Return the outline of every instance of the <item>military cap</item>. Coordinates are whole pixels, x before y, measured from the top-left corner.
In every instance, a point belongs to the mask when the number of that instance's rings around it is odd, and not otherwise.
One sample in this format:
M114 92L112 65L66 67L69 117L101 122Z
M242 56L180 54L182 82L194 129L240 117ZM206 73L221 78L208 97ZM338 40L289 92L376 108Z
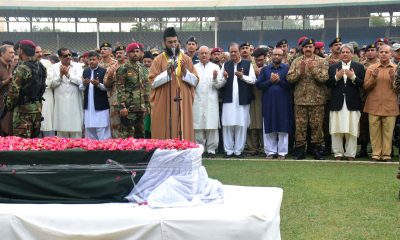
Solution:
M400 43L394 43L392 46L392 50L397 52L398 51L400 50Z
M100 49L104 47L111 48L112 48L112 45L110 43L106 42L105 42L101 44Z
M249 42L246 42L242 43L239 47L240 50L241 48L246 46L249 47L250 47L250 43Z
M74 51L71 52L71 57L78 57L78 52Z
M267 55L267 51L265 49L261 48L258 48L254 50L252 55L255 57L258 57Z
M121 51L121 50L125 51L126 49L126 47L122 45L118 46L114 49L114 52Z
M169 37L177 37L177 34L174 28L175 27L169 27L165 29L164 32L163 36L164 38Z
M325 45L324 42L315 42L315 47L316 49L320 49L324 48Z
M373 44L370 44L365 47L365 51L368 51L368 49L373 48L375 48L376 50L377 47L375 43L371 43Z
M384 42L382 43L388 44L389 42L387 38L378 38L377 40L376 38L375 44L379 42Z
M280 40L276 43L276 47L279 47L284 44L288 44L288 41L286 39L282 39Z
M308 38L307 36L304 36L300 37L297 41L298 46L302 46L300 45L302 44L304 40Z
M330 42L329 47L332 47L335 43L339 43L343 41L342 40L341 37L337 37L332 41Z
M189 42L195 42L197 45L197 41L195 37L193 36L191 36L187 39L186 44Z
M225 51L221 48L218 47L214 48L211 50L211 54L218 52L223 52Z
M347 44L351 44L353 47L355 52L356 51L358 50L358 46L359 46L357 42L353 41L352 41Z
M303 47L310 44L315 45L315 43L314 39L308 38L307 38L302 42L301 46Z
M21 45L28 46L34 48L36 48L36 45L33 41L29 40L22 40L20 41L19 42L19 46L23 46Z
M42 54L44 55L42 56L48 56L52 54L50 50L46 49L44 49Z
M156 48L152 48L151 50L150 48L150 52L151 52L153 56L158 56L160 54L160 50Z
M154 58L153 54L149 51L146 51L144 54L143 58L147 58L154 59Z
M128 53L134 51L132 50L138 49L143 50L143 48L141 44L137 42L135 42L128 44L128 45L126 49L127 54Z

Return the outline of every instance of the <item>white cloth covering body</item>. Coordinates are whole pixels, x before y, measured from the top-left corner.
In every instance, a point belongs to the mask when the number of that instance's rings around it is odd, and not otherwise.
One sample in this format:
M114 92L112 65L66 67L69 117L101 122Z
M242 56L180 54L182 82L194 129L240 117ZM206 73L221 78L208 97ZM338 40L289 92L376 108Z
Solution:
M250 124L250 104L246 105L239 105L239 97L238 80L236 74L233 79L232 96L232 103L223 103L222 115L221 120L223 128L223 134L224 148L225 152L229 155L235 154L236 155L240 155L242 152L245 146L247 134L247 129ZM248 77L244 75L240 81L244 81L249 84L254 84L256 80L255 72L251 64ZM225 70L223 65L218 75L217 79L218 83L215 85L219 88L225 85L227 81L223 76ZM234 72L238 71L237 70L237 64L234 64Z
M54 113L54 127L56 131L63 132L71 132L75 135L79 136L82 132L83 122L83 102L82 93L79 89L79 86L82 82L82 74L83 70L81 66L71 61L69 72L70 77L68 78L65 76L60 77L60 70L61 62L60 62L53 65L53 80L51 85L54 89L54 98L55 102Z

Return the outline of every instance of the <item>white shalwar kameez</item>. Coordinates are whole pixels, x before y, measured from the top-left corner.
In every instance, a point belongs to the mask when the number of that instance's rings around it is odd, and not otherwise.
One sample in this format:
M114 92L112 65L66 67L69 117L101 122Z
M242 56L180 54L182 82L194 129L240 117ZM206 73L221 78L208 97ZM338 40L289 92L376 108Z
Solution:
M53 67L50 61L46 59L41 59L40 61L46 69L47 75L47 77L45 81L46 87L43 97L45 99L42 103L42 111L41 113L44 120L41 122L41 126L40 130L42 131L43 137L55 136L53 120L54 120L54 95L52 87L51 89L51 85L53 78Z
M193 106L193 117L196 143L203 145L205 152L215 154L219 141L218 129L219 125L219 113L218 90L213 79L213 74L214 70L218 72L220 71L219 65L209 62L204 65L201 62L194 65L200 80L195 90L195 94Z
M221 120L223 128L223 134L224 148L227 155L240 155L244 149L246 141L247 133L247 129L250 124L250 104L246 105L239 105L239 97L238 80L235 74L233 79L232 96L232 103L223 103L222 115ZM256 80L255 72L251 64L248 76L243 75L243 81L249 84L254 84ZM218 79L221 83L219 87L223 86L227 82L223 76L225 70L223 65L218 75ZM236 62L234 65L234 72L238 71Z
M79 86L82 82L82 74L83 70L81 66L72 61L69 70L69 79L65 75L60 78L60 70L61 62L60 62L53 65L53 76L52 86L54 89L54 98L55 102L54 113L54 127L57 132L57 136L69 138L82 138L83 116L83 102L82 93L79 89Z
M335 157L343 157L341 156L350 157L355 157L357 148L357 139L359 131L359 122L361 114L360 111L352 111L348 110L346 103L346 96L344 96L344 101L342 109L339 111L330 111L330 132L332 140L332 148ZM350 69L351 61L347 63L342 62L342 69ZM345 150L344 152L343 145L343 137L347 138L346 139ZM349 80L346 74L343 75L345 85L348 79Z
M88 107L84 111L85 138L93 139L98 140L102 140L111 138L110 119L109 109L96 111L95 109L94 96L94 85L90 82L88 86L89 87L88 92ZM103 91L107 91L103 83L99 83L98 88ZM79 87L80 91L85 91L86 87L82 82ZM94 79L94 71L95 69L91 69L91 75L90 80Z

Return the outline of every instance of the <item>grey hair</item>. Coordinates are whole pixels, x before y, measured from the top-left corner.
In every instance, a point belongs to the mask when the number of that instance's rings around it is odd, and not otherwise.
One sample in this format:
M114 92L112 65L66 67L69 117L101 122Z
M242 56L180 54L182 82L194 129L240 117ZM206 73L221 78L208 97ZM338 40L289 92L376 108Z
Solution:
M344 44L340 47L340 54L344 48L345 48L349 49L352 54L354 54L354 49L352 44L348 43Z
M7 49L9 48L13 48L13 46L12 45L4 44L5 45L1 45L0 48L0 53L2 56L5 52L6 54Z
M232 47L237 47L239 50L239 44L235 42L231 42L229 46L229 52L231 48Z
M198 50L199 53L200 49L204 49L203 48L207 50L207 52L210 52L210 50L208 46L202 45L204 46L200 46Z

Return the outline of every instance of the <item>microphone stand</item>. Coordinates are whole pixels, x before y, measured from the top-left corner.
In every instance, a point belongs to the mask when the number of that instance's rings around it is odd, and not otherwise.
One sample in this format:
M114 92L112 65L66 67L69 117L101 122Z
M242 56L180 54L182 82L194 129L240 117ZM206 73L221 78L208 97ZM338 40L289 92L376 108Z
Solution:
M173 64L171 64L171 68L169 70L170 73L168 74L169 76L169 81L170 79L169 86L169 139L172 139L172 85L173 77L175 70L175 57L173 57Z

